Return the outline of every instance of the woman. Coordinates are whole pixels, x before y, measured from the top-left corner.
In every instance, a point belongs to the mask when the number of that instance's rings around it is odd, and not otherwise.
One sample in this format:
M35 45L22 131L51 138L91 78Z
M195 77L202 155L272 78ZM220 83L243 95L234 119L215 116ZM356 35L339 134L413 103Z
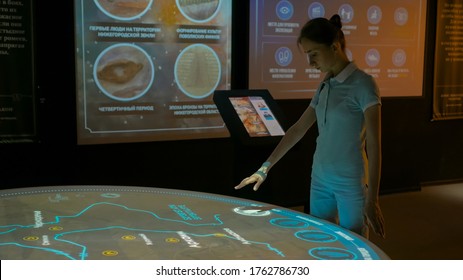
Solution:
M381 163L381 102L377 86L373 78L358 68L355 63L350 62L345 52L345 40L339 15L334 15L330 20L323 18L316 18L309 21L302 28L297 42L300 48L308 55L311 66L326 74L309 106L295 124L290 128L267 160L258 171L243 180L234 188L239 189L249 184L255 183L254 190L258 189L265 179L269 171L304 135L316 121L319 132L312 168L310 198L310 215L333 222L337 222L341 226L368 238L368 224L380 236L385 237L384 221L379 204L379 194Z

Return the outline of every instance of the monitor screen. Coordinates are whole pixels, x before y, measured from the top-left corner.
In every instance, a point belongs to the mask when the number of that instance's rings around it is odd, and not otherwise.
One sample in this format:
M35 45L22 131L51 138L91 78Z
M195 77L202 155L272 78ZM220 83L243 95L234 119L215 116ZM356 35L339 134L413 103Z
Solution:
M255 89L251 90L243 89L233 89L231 90L217 90L214 94L213 99L230 133L231 137L237 140L241 144L248 146L262 146L275 145L280 141L288 127L287 121L283 112L270 94L268 90L264 89Z
M250 0L249 57L249 89L267 88L275 99L300 99L311 98L325 74L310 66L307 57L296 43L300 30L309 19L320 17L330 18L334 14L339 14L343 24L343 31L347 40L346 53L350 60L375 78L383 97L397 97L422 96L426 20L427 0L393 0L389 1L361 0L342 1L335 0L302 1L288 0Z
M245 97L230 97L229 99L240 119L250 137L280 136L286 134L265 100L259 96L247 96Z
M228 137L229 133L212 99L213 92L218 89L225 90L231 88L231 23L232 1L216 0L195 1L187 0L75 0L77 110L78 144L96 144Z

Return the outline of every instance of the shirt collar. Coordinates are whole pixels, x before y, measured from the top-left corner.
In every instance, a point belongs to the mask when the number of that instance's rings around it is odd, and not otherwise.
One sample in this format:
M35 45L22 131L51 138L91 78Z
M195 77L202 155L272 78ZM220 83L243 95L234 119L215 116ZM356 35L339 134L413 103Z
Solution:
M351 62L337 75L333 77L331 73L327 74L327 75L323 81L334 80L339 83L343 83L352 73L358 69L357 65L353 62Z
M358 69L358 68L354 62L350 62L339 74L334 77L333 77L337 82L342 83L356 70Z

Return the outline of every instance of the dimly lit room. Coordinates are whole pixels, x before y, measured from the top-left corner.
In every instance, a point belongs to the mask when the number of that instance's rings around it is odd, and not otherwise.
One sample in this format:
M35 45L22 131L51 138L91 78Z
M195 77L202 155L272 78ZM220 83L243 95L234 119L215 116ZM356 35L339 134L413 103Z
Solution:
M462 260L463 240L463 12L463 0L353 0L349 1L251 0L76 0L68 1L0 0L0 260L313 260ZM362 230L344 225L353 220L354 206L339 202L350 185L360 185ZM321 185L330 185L330 202L337 200L337 212L333 214L318 202ZM318 19L336 34L329 43L314 41L311 36L327 37L327 31L311 30ZM358 126L341 114L346 110L360 120Z

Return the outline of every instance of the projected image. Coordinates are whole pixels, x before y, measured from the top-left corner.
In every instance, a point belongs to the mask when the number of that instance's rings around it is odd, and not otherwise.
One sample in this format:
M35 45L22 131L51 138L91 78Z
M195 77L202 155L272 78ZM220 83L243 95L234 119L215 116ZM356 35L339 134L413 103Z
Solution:
M109 16L117 19L126 20L132 19L134 17L141 16L152 4L153 0L95 0L95 4L99 7L102 12Z
M97 0L91 1L75 0L76 26L76 60L78 144L95 144L158 141L228 137L229 133L212 99L212 93L216 90L227 90L231 88L231 11L232 1L144 0Z
M121 101L127 101L137 99L147 92L153 81L154 73L154 68L153 63L148 55L141 49L133 45L115 45L102 52L98 58L94 68L94 78L100 90L109 97Z
M267 88L275 99L300 99L311 98L325 74L311 67L307 58L297 45L297 38L302 27L309 19L320 17L330 18L334 14L340 14L347 43L346 53L350 60L375 78L380 88L380 92L382 97L409 96L422 96L426 12L426 0L392 1L353 0L348 2L336 0L303 1L289 0L250 0L249 80L249 89Z
M220 60L213 50L206 46L201 44L197 44L191 46L184 50L178 58L175 65L175 74L177 82L181 90L188 96L194 98L203 98L213 93L216 88L220 80L220 74L221 70L220 65Z
M186 17L193 21L201 22L206 21L215 15L219 9L219 6L221 1L217 0L205 0L201 1L193 0L176 0L177 4L179 7L182 14Z
M249 97L230 97L229 99L250 137L279 136L286 134L263 98L258 96L251 96Z

